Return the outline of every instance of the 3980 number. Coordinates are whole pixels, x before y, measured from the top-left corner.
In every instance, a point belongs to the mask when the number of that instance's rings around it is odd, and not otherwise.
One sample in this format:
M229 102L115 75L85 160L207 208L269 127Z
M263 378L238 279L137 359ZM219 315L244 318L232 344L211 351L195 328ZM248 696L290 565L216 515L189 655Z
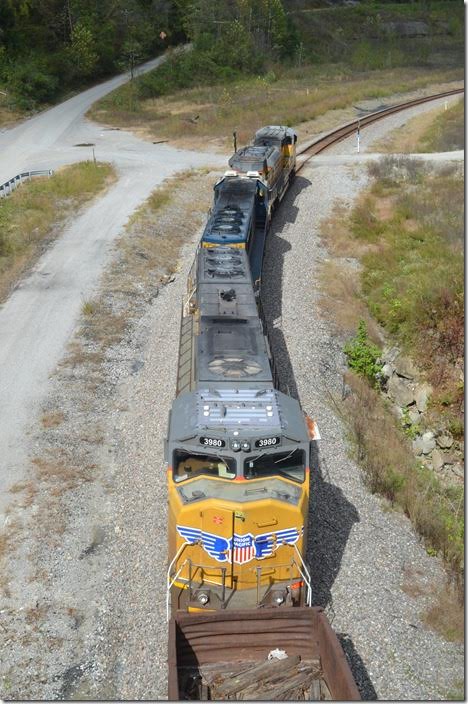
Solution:
M225 441L220 439L214 438L205 437L201 437L200 439L200 443L205 446L216 447L221 447L219 448L225 447Z
M265 438L257 440L255 444L256 444L256 447L260 448L264 447L273 446L277 445L279 442L279 438L277 437L268 437L270 438Z

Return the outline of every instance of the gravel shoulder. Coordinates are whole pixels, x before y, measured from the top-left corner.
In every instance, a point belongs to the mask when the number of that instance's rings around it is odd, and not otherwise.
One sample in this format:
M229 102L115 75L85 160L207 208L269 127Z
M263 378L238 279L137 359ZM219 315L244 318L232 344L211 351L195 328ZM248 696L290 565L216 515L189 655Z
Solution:
M65 365L54 378L45 411L63 411L65 419L45 433L36 426L30 437L29 456L53 462L68 467L66 489L63 474L54 475L35 493L26 484L17 492L7 518L10 577L0 611L4 640L0 647L0 695L4 698L73 699L164 699L166 695L166 654L165 589L167 510L163 444L168 412L174 395L181 298L202 222L193 216L175 277L155 291L155 282L121 287L113 303L115 312L127 296L138 300L132 323L122 343L110 349L101 366ZM364 163L313 163L301 172L276 217L269 239L265 265L263 300L285 389L299 397L306 411L317 420L322 434L312 484L309 557L314 581L314 602L325 606L347 652L364 699L444 699L455 683L463 681L463 652L461 646L447 643L424 626L419 615L428 603L433 586L444 581L441 561L427 555L407 519L367 492L356 465L349 458L344 428L332 400L342 392L343 353L332 324L321 316L318 305L317 272L327 253L319 237L320 222L329 216L337 200L350 205L367 181ZM411 110L372 126L360 144L364 148L410 117ZM336 145L333 154L353 154L355 147L353 140ZM402 589L409 579L421 586L414 597ZM194 195L185 193L188 204Z

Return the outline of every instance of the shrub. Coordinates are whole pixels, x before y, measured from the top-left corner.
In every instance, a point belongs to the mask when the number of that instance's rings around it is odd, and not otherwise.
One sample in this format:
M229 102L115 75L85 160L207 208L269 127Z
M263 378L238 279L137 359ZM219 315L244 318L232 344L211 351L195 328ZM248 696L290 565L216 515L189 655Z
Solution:
M367 330L367 326L364 320L360 320L356 336L345 345L344 350L347 357L349 367L358 374L365 377L374 387L378 381L378 374L381 370L382 366L378 361L380 354L380 349L369 340Z
M48 72L48 69L44 62L31 61L17 64L10 77L10 84L16 96L16 101L19 107L23 109L30 109L41 103L51 101L56 97L59 85L59 81L57 77Z

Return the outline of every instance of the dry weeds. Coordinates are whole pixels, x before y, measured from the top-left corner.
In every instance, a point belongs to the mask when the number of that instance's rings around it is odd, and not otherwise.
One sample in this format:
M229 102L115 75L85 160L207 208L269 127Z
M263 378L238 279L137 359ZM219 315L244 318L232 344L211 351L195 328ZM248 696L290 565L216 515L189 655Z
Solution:
M41 419L42 426L45 428L53 428L59 426L65 419L65 415L62 410L54 410L56 411L51 411L44 413Z
M99 195L115 181L116 176L112 166L108 164L93 164L89 162L81 162L58 170L51 178L42 178L26 183L6 198L0 200L0 301L5 299L12 287L40 256L46 246L58 237L67 218L76 214L77 208Z
M356 116L351 107L363 99L381 98L395 94L424 89L429 93L442 91L447 81L459 80L461 74L457 69L438 71L406 67L347 74L335 66L307 66L299 70L284 71L273 83L259 77L224 85L199 87L154 99L134 101L127 85L94 104L89 113L93 119L106 124L136 131L142 137L152 140L169 139L182 147L232 149L232 130L237 130L239 143L246 143L261 124L289 124L297 127L302 134L312 135Z
M418 146L421 140L435 119L444 112L444 105L435 108L423 114L410 119L406 124L396 129L383 139L377 141L370 145L369 149L376 152L401 154L412 153L418 151Z
M444 587L433 591L433 603L423 615L423 621L431 628L438 632L449 641L464 642L464 608L463 595L457 587L448 581Z

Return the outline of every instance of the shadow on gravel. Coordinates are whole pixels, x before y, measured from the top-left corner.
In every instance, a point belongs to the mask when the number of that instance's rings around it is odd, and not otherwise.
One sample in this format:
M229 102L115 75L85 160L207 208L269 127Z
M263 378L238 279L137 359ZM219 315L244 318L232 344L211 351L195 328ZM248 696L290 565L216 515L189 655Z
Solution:
M333 609L333 602L331 589L340 569L342 558L350 532L354 523L359 522L359 514L354 505L346 499L341 489L330 481L325 461L320 459L317 442L311 442L310 477L310 495L307 558L311 571L313 598L314 604Z
M285 254L291 249L291 245L281 237L282 228L289 223L294 223L297 217L298 209L293 203L301 191L310 186L311 182L305 178L297 176L280 207L275 217L271 228L266 240L265 254L263 266L261 299L271 345L276 365L280 374L280 390L294 398L298 399L298 392L285 338L282 329L282 292L284 261Z
M313 603L333 611L331 588L340 569L342 558L352 526L361 519L354 505L347 500L340 488L334 485L329 479L325 462L320 460L317 442L311 442L311 472L307 559L311 573ZM280 390L299 400L298 392L286 341L282 329L282 299L284 259L291 246L282 236L283 228L289 223L295 222L299 210L293 203L301 191L312 184L308 179L297 176L276 215L267 239L263 268L261 297L263 310L273 354L280 378ZM348 634L338 634L363 700L376 700L376 694L364 664ZM297 285L302 286L305 278L299 273Z
M370 679L366 668L360 656L356 650L353 642L349 635L342 633L337 633L337 636L343 648L350 666L355 680L363 700L372 701L377 701L377 694Z
M340 488L330 482L325 462L320 460L317 442L311 442L310 479L310 493L307 558L311 574L313 604L327 609L332 621L334 613L331 589L340 569L342 558L350 532L354 524L360 520L359 513L353 504L347 500ZM376 700L377 696L363 661L348 634L337 634L348 659L353 675L361 694L362 699L372 701Z

